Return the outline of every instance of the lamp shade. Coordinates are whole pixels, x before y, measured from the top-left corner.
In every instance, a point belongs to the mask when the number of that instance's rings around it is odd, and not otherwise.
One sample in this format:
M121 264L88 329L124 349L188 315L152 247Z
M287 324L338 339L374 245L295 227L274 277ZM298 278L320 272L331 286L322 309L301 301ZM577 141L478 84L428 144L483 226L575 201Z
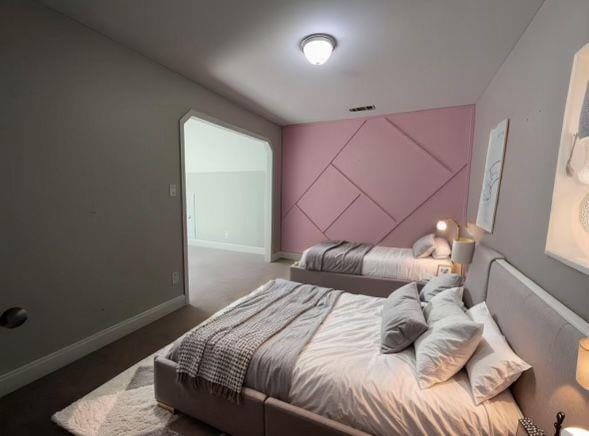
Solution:
M579 342L579 346L577 366L576 377L577 381L584 389L589 390L589 338L584 338Z
M454 263L461 264L469 264L472 262L475 246L475 240L468 238L460 238L453 241L452 248L452 252L451 259Z

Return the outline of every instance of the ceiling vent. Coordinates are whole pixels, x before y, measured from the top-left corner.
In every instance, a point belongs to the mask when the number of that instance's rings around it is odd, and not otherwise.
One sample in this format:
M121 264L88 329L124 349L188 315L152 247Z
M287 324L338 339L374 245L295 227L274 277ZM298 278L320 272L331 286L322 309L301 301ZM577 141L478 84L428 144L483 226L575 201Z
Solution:
M367 106L362 106L350 108L349 109L350 112L357 112L366 111L370 111L375 109L375 106L373 105L369 105Z

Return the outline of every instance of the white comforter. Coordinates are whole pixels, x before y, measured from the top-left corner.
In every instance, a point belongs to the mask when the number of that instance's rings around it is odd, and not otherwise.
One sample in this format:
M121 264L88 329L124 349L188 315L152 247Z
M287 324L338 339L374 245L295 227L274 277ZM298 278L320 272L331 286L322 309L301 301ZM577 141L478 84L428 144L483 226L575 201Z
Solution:
M415 374L415 359L413 346L401 353L385 355L379 352L382 299L345 293L340 298L336 306L299 357L294 371L290 397L290 403L367 432L380 435L505 435L516 434L517 421L521 414L509 390L479 406L474 405L467 376L463 371L452 379L426 390L421 390L417 384Z
M444 265L451 266L449 259L438 260L431 257L421 259L413 257L412 249L391 247L376 246L363 258L363 268L362 275L376 277L389 278L404 281L423 281L437 275L438 265ZM301 267L305 268L306 250L302 255L300 262Z

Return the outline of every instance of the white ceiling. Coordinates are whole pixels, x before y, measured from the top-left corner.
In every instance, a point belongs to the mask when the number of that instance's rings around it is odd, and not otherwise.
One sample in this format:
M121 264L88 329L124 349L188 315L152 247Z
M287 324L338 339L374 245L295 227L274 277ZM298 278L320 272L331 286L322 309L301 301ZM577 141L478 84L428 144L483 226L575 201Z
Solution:
M288 124L337 119L474 103L483 91L544 0L209 0L80 1L76 0L41 0L46 4L257 113L279 124ZM308 64L297 47L301 37L314 32L330 33L338 40L338 46L327 64L317 67ZM350 114L348 107L376 104L376 110L368 113Z

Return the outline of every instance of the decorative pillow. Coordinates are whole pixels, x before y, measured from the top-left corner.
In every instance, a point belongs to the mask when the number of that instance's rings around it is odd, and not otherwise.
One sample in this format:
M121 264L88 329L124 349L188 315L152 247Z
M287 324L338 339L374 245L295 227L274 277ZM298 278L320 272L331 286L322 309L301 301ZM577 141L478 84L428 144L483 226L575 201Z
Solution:
M446 259L450 257L452 251L450 245L446 239L438 237L435 237L434 242L435 246L432 255L433 259Z
M422 237L416 241L413 245L413 253L414 257L419 258L424 258L430 256L435 249L435 245L434 241L435 239L434 234L429 234Z
M429 329L415 341L416 365L418 383L421 388L425 389L449 379L462 369L474 352L481 340L484 325L472 321L465 312L462 315L448 316L430 325Z
M434 277L428 281L420 291L420 296L423 301L430 301L434 296L447 289L462 286L463 277L457 274L443 274L438 276Z
M423 315L416 283L410 283L392 292L384 304L382 313L381 336L381 352L386 354L399 352L411 345L418 337L428 329L428 326Z
M517 380L522 373L532 367L515 354L505 339L489 311L484 301L468 310L468 313L473 320L484 324L484 330L482 339L473 355L466 365L474 400L477 405L501 393Z

